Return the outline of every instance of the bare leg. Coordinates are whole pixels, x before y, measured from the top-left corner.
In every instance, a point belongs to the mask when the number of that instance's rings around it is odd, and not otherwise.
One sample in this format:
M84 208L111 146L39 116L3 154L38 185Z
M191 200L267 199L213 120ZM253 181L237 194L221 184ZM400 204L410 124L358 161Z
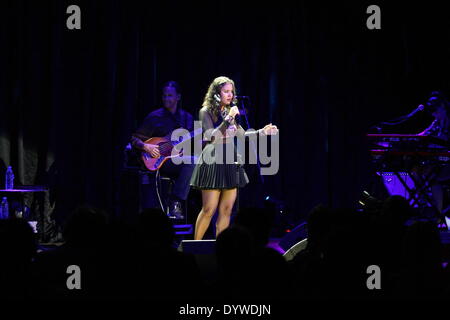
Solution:
M202 190L202 208L197 218L196 222L194 238L196 240L201 240L209 226L211 219L215 212L217 208L220 197L221 191L219 190Z
M225 229L229 226L230 222L231 213L232 213L233 206L235 202L237 194L237 188L227 190L222 190L220 199L219 210L219 214L218 218L216 222L216 237Z

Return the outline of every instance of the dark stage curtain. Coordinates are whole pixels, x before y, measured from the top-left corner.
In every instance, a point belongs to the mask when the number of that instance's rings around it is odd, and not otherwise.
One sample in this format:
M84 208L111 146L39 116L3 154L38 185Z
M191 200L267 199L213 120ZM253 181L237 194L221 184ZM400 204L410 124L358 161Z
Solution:
M160 106L160 87L166 80L177 80L182 86L182 106L196 117L208 85L216 76L226 75L235 80L239 94L249 96L248 112L251 126L257 129L270 122L280 127L280 169L277 175L264 177L263 184L253 167L248 169L252 181L241 193L241 205L256 206L268 195L286 201L285 211L297 220L304 219L309 210L318 203L350 207L356 206L359 194L373 184L373 174L364 136L373 124L409 113L434 89L449 91L449 21L444 7L413 4L380 4L382 30L370 30L366 28L367 8L372 3L363 1L323 3L304 1L257 3L218 1L203 2L187 1L30 1L2 1L0 25L0 158L2 162L2 176L7 165L13 165L19 184L45 184L51 187L45 203L48 215L60 225L75 206L86 203L103 208L116 217L127 213L120 204L123 150L131 134L148 112ZM73 3L81 7L81 30L67 30L67 7ZM413 124L391 129L411 133L421 131L431 118L421 115Z

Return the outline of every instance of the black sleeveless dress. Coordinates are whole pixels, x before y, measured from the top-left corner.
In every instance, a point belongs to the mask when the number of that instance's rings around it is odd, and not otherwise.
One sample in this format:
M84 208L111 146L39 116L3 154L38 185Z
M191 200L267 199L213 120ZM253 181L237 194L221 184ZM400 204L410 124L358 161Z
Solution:
M193 188L200 189L232 189L238 187L243 187L250 182L242 165L234 142L234 138L227 138L221 141L211 141L211 136L207 131L228 125L223 121L223 117L219 115L217 121L214 123L211 113L204 108L200 109L200 119L202 122L202 127L206 143L195 167L191 179L190 184Z

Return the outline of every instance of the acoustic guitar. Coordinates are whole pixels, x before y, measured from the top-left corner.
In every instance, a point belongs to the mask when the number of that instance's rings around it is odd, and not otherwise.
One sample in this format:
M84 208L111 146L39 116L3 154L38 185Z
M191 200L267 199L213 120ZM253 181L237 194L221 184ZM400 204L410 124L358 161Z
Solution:
M183 146L188 142L194 137L203 132L201 127L179 138L179 141L171 141L170 136L160 137L153 137L148 139L143 143L157 145L159 146L160 156L158 157L152 157L149 153L142 151L141 158L146 168L151 171L155 171L161 168L164 163L169 159L181 156L183 155ZM175 147L175 152L172 151Z

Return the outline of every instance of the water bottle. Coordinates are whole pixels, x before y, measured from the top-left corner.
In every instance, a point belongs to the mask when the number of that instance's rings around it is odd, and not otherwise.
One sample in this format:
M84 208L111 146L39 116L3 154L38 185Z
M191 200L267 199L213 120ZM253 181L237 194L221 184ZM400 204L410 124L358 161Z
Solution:
M11 165L10 167L9 165L6 172L5 187L5 189L9 190L14 189L14 176Z
M9 215L9 211L8 202L6 197L3 197L3 199L1 203L0 209L1 215L1 219L8 219Z

